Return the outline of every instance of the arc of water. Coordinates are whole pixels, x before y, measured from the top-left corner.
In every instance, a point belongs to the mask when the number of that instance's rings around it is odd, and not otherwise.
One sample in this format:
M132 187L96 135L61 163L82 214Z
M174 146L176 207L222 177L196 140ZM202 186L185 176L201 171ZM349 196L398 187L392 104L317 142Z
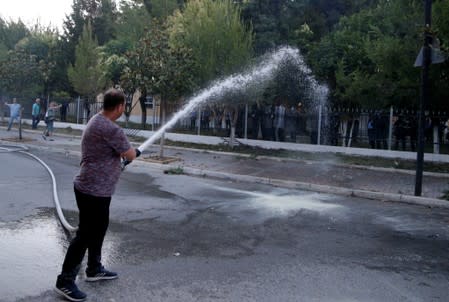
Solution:
M290 56L299 60L300 66L305 66L299 54L299 50L291 47L283 47L270 55L267 60L262 61L261 63L252 68L249 72L230 76L212 85L208 88L203 90L195 96L189 99L184 107L179 111L164 125L158 130L148 139L137 148L142 152L158 139L168 129L174 126L179 119L192 111L198 106L212 97L221 95L222 94L233 89L236 90L241 89L250 84L265 82L272 76L274 71L279 64L286 56ZM310 73L310 70L305 69L305 73Z

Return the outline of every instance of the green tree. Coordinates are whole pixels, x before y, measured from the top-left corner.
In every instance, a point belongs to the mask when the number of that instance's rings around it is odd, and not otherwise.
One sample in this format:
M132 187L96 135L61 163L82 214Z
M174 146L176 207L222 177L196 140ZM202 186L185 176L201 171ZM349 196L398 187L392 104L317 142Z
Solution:
M58 35L56 30L49 28L47 28L36 26L31 29L30 35L19 41L16 45L16 50L20 50L26 53L34 55L39 66L39 70L38 75L42 80L43 85L39 95L48 96L53 90L57 88L60 81L56 56L58 44Z
M18 42L30 34L29 30L22 21L6 21L0 17L0 44L2 44L4 48L8 50L12 50Z
M254 48L256 54L260 55L278 46L286 44L296 46L301 49L304 53L308 51L312 42L317 42L326 34L330 32L342 16L348 16L362 9L375 4L378 0L298 0L294 1L284 0L249 0L247 1L241 1L242 13L245 22L252 25L255 33Z
M146 31L150 28L151 24L151 17L149 13L144 9L142 9L142 4L138 3L138 1L132 1L128 2L122 2L120 6L120 13L117 20L116 25L116 38L113 43L118 45L122 45L121 54L133 48L137 44L139 40L145 36Z
M373 8L364 10L349 17L342 18L335 30L319 42L309 56L309 60L318 76L327 80L333 91L333 102L342 105L380 107L386 107L391 105L412 107L416 104L419 94L419 69L412 67L420 46L419 30L416 25L422 18L422 3L418 0L412 1L406 0L390 1L384 0Z
M93 37L90 22L85 26L76 49L76 56L75 63L68 68L68 77L76 92L83 96L87 97L91 101L94 97L104 89L107 83L105 77L104 70L101 63L101 56L96 39Z
M168 34L164 26L154 20L152 29L148 33L146 37L142 39L136 49L128 54L128 65L123 76L123 85L129 89L139 88L144 96L148 95L159 96L161 103L162 113L161 120L164 125L168 103L178 103L182 96L190 92L194 86L194 80L196 67L192 55L192 51L184 47L174 47L169 45ZM161 142L160 157L163 157L163 150L164 140L162 135ZM143 106L142 112L147 112Z
M114 0L73 0L71 13L67 15L64 21L62 38L64 41L64 50L66 59L65 63L67 66L74 63L75 57L75 50L85 25L90 22L93 34L97 37L97 42L100 45L104 45L110 40L114 38L115 32L115 24L118 12Z
M93 34L97 37L99 45L103 45L115 37L115 26L118 16L118 11L114 0L100 0L96 15L92 16L92 20Z
M444 63L432 65L430 69L431 73L431 82L432 88L431 92L432 98L432 104L435 109L440 109L449 110L449 105L447 101L449 98L449 91L447 88L447 84L449 81L449 1L438 0L440 1L434 1L433 10L433 22L434 40L440 43L440 48L446 58Z
M183 46L193 50L193 56L199 67L199 72L197 82L198 86L206 86L207 83L218 78L223 77L242 70L244 66L248 65L252 57L252 47L253 37L251 27L244 24L241 18L241 11L238 5L230 0L194 0L187 2L185 10L175 12L173 16L169 18L170 29L170 43L176 46ZM232 108L228 108L228 112L232 112L235 114L231 120L231 135L230 140L232 145L235 138L235 130L237 122L238 112L237 108L238 104L232 104Z
M63 41L59 39L57 30L50 27L44 27L37 24L28 28L21 25L14 24L11 31L9 27L10 23L0 22L0 55L0 61L8 61L10 63L20 59L25 61L11 66L5 67L9 74L4 80L14 75L16 83L20 83L23 88L21 94L27 94L26 98L33 98L38 95L46 97L56 90L67 90L66 81L66 68L64 63L60 64L61 51ZM5 45L12 45L11 48ZM8 41L3 44L2 41ZM13 70L15 67L18 71ZM23 79L17 78L22 76ZM23 59L26 55L27 59ZM8 93L4 89L4 93ZM14 46L11 41L14 41Z
M181 46L192 49L194 58L199 66L199 70L198 85L203 86L208 82L222 76L228 75L239 70L250 61L252 54L252 43L253 39L251 28L242 23L239 7L229 0L221 0L217 1L209 0L194 0L187 2L184 10L175 12L173 16L169 18L170 43L176 46Z
M73 0L71 13L67 15L63 23L63 30L62 39L64 40L64 44L63 50L65 54L65 62L62 62L67 66L75 61L75 49L78 42L83 31L83 28L85 24L85 14L82 8L82 1L78 0Z
M0 62L0 93L12 96L27 98L39 95L42 88L42 79L40 75L39 65L35 55L27 53L21 50L17 51L10 50L6 59Z

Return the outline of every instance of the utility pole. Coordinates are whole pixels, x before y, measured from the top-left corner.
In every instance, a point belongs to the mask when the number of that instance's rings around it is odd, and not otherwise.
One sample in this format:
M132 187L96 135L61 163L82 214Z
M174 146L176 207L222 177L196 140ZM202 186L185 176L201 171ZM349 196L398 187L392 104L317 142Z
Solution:
M429 100L430 93L429 80L429 67L431 63L431 46L432 42L431 23L432 0L425 0L425 22L424 35L423 56L421 86L421 93L419 106L418 131L418 138L417 161L416 169L415 188L415 196L421 196L422 190L423 163L424 157L424 111Z

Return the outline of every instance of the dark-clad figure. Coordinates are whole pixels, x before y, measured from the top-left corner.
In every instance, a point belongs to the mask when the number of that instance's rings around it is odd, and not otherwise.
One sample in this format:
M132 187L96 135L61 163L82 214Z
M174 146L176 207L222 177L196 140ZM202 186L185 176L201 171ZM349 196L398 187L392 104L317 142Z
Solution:
M374 125L374 121L372 117L369 117L368 123L367 124L368 138L369 144L372 149L375 149L376 133L375 127Z
M68 104L69 103L66 102L62 103L62 104L60 108L60 118L61 122L66 122L68 106Z
M374 124L376 140L376 148L379 149L386 149L388 148L387 141L388 123L389 125L388 118L388 117L381 114L376 114L376 115L374 119Z
M121 172L121 158L131 161L140 155L140 150L132 148L124 132L115 122L123 114L125 107L125 94L115 89L110 89L105 93L102 111L93 116L88 123L83 133L81 144L81 159L80 170L74 181L74 190L79 213L79 226L75 237L71 242L64 260L61 274L58 276L55 291L70 301L82 301L86 300L86 294L79 290L75 283L76 277L80 269L81 263L87 249L88 255L85 281L92 281L116 279L118 274L105 269L101 262L102 245L109 223L109 209L112 195Z
M262 135L264 140L270 140L268 141L274 140L273 122L274 118L274 107L264 102L262 122L261 126L262 130Z
M276 141L281 141L281 142L285 141L285 120L286 108L279 98L278 98L276 107L275 108L273 126L274 124L275 137Z
M295 106L291 106L286 112L285 117L285 127L286 131L289 136L291 142L296 142L296 137L298 120L298 116L299 114L296 107Z
M408 128L407 121L401 116L400 115L394 124L395 148L395 150L399 150L399 143L401 146L403 151L407 150L406 149L406 138L408 130Z
M411 151L414 152L415 152L416 147L417 143L418 127L417 119L413 116L409 118L408 125L408 133L410 137L410 143Z

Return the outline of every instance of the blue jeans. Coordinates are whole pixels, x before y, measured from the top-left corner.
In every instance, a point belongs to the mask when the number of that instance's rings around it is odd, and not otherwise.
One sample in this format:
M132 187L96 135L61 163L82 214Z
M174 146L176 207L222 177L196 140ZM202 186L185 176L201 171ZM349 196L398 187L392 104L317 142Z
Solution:
M79 211L79 226L75 237L71 242L66 254L60 277L66 280L70 280L75 281L77 275L82 261L87 249L88 255L87 270L94 270L101 267L101 253L103 242L109 223L109 209L111 197L99 197L86 194L81 192L74 188L76 200Z
M39 115L33 115L32 118L32 129L36 129L39 122L40 122L40 118Z
M18 116L11 116L9 120L8 126L8 130L10 130L15 119L16 120L19 122L20 122L20 117Z
M47 120L46 123L47 132L53 132L54 128L54 120Z

